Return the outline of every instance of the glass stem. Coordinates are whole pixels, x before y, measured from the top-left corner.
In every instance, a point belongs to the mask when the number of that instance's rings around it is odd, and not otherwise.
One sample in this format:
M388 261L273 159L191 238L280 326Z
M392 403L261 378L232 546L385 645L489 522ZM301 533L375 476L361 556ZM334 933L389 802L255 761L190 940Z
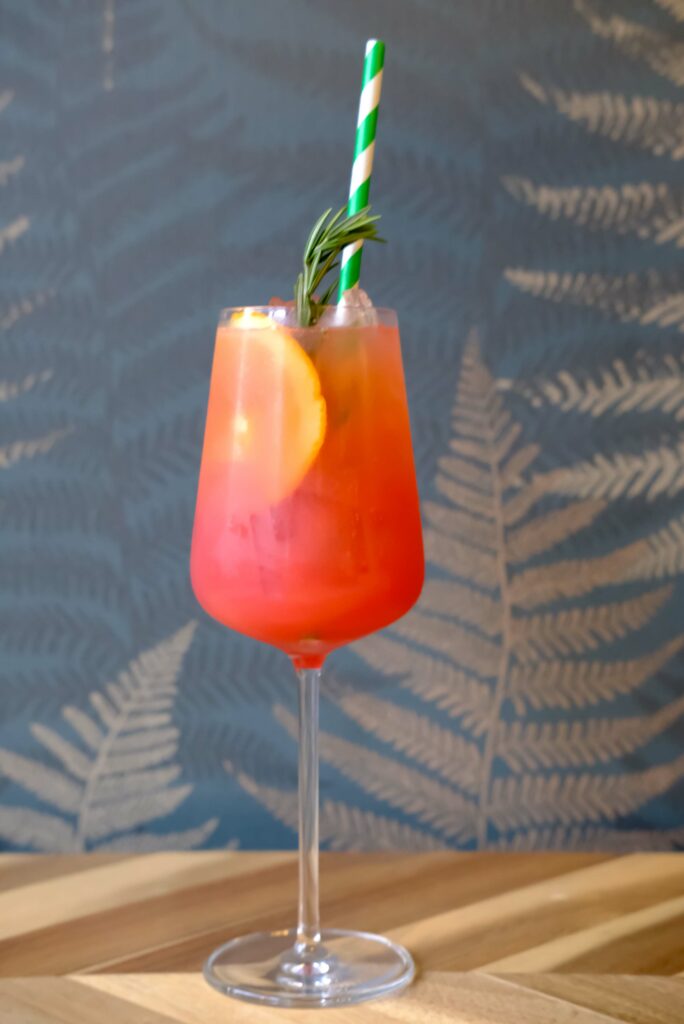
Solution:
M299 686L299 898L296 949L299 954L312 953L320 943L319 892L319 759L318 754L320 669L301 669L297 671Z

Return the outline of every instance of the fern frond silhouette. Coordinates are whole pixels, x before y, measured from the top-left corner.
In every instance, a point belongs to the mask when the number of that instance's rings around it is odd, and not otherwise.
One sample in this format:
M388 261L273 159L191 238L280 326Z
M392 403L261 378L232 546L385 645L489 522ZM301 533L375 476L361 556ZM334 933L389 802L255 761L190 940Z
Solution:
M622 235L633 234L640 238L651 239L657 244L674 244L679 247L684 246L684 192L673 189L669 184L644 182L619 186L581 186L559 187L535 183L528 179L504 176L502 183L512 196L553 220L564 219L576 225L597 231L613 231Z
M616 417L634 413L661 412L677 422L684 420L684 367L674 355L666 355L658 362L650 361L648 365L641 361L634 366L628 366L624 360L618 359L598 371L598 380L591 376L581 377L567 370L560 371L554 378L512 384L512 388L525 397L535 408L546 404L565 412L579 412L595 418L606 416Z
M21 172L25 164L25 158L20 155L11 159L5 160L0 160L0 187L6 186L12 178Z
M684 755L669 764L657 766L643 771L610 775L598 775L589 773L515 776L495 779L493 783L490 813L493 821L501 831L517 829L522 825L536 825L556 823L568 825L583 822L613 821L632 812L648 800L667 791L684 773Z
M54 288L38 289L29 293L0 311L0 331L9 331L18 321L39 309L55 297L56 292Z
M598 607L575 607L566 611L552 612L516 618L512 626L512 646L518 660L523 663L562 655L579 654L595 649L602 644L612 643L643 627L672 596L673 586L665 586L631 599L604 604Z
M638 556L624 568L623 577L624 581L645 580L655 580L676 576L684 572L684 515L671 520L665 526L648 537L642 545Z
M479 593L456 581L447 581L432 578L425 582L421 598L421 608L427 613L448 618L454 617L463 623L471 625L486 636L493 637L499 634L497 621L498 607L496 599L484 593Z
M599 660L551 659L532 664L515 664L510 670L508 694L518 713L523 713L526 706L535 709L585 707L595 705L632 692L664 666L684 647L684 637L676 637L660 645L654 652L635 659L608 661Z
M527 611L558 600L583 597L600 587L624 581L628 572L646 556L649 550L648 542L645 538L618 548L606 555L587 559L575 558L537 567L521 569L511 581L512 600L519 609Z
M596 500L586 500L566 507L537 515L529 522L509 530L507 537L508 560L514 564L526 562L536 555L544 553L573 534L591 525L605 508L605 502ZM539 482L545 478L541 476L534 476L529 486L534 494ZM543 493L543 486L538 493Z
M488 845L500 833L546 822L556 784L562 821L598 822L600 806L611 821L628 802L627 789L590 771L640 749L677 722L683 708L676 704L648 716L615 718L610 704L635 690L684 649L684 635L674 637L641 657L617 658L613 645L645 630L674 596L669 582L631 598L616 592L636 566L644 567L657 541L653 535L586 558L563 557L564 546L600 520L611 494L574 495L568 485L562 505L548 508L548 496L561 478L535 471L540 446L526 443L482 357L475 334L466 343L454 412L450 454L439 461L436 490L443 500L430 502L425 551L440 575L428 583L416 609L383 634L357 642L355 651L374 668L388 673L425 706L425 713L349 689L331 695L341 709L372 736L418 766L414 768L388 754L362 754L356 745L328 737L326 759L365 788L451 839L445 816L450 804L443 781L431 795L433 816L426 816L427 790L417 799L423 771L434 775L478 802L466 815L479 845ZM527 787L541 800L540 821L531 819L521 800L506 808L499 766L513 772L512 786ZM637 776L634 808L658 790L674 783L678 767L665 768L642 784ZM595 779L598 789L594 804L583 796L584 782L531 774L556 769L584 769L583 779ZM455 726L435 725L428 708L447 710ZM535 721L536 713L564 714L564 720ZM484 527L469 545L468 530L475 521ZM657 488L667 486L653 473L648 482ZM454 819L467 808L451 809Z
M648 503L664 495L674 496L684 488L684 440L674 445L666 444L639 454L620 453L610 457L598 454L591 459L567 466L563 466L536 477L536 483L544 491L557 494L599 498L644 497Z
M319 838L322 845L332 850L385 850L389 851L400 850L430 852L447 848L447 844L435 836L388 817L364 810L342 802L325 799L321 801L319 813ZM243 772L236 774L236 779L244 790L279 820L296 834L298 827L298 803L296 791L267 786ZM229 763L227 770L231 771L232 767Z
M499 654L499 643L481 635L474 629L461 628L456 622L451 622L447 631L443 618L423 613L421 609L416 609L413 614L399 621L394 628L393 634L409 642L426 646L436 653L449 657L455 646L460 649L460 660L463 668L479 677L489 677L496 673Z
M45 370L39 373L32 373L17 381L0 380L0 402L8 401L26 393L32 390L41 384L45 383L51 379L53 375L53 370Z
M138 849L164 849L171 845L187 848L207 838L216 829L216 819L183 833L138 837L130 831L165 817L187 799L192 787L176 784L182 769L170 761L177 752L178 734L171 717L178 675L196 626L192 622L154 647L143 652L106 689L89 694L90 711L72 707L63 708L63 717L80 743L38 722L31 727L32 737L59 766L0 749L0 773L36 797L49 811L0 807L0 836L10 842L25 844L41 851Z
M97 850L109 853L149 853L163 851L194 850L202 847L211 837L217 828L218 818L211 818L198 827L184 829L180 831L157 834L152 832L135 834L132 838L130 834L125 834L97 846ZM232 839L225 845L225 849L237 849L239 845L238 840Z
M478 737L485 732L489 716L491 697L489 686L468 673L452 659L447 661L410 647L386 634L379 634L372 637L362 639L355 644L355 649L366 662L376 669L401 676L401 684L417 696L453 717L459 719L462 726Z
M530 76L523 74L520 79L522 87L539 102L552 106L571 121L580 125L589 132L604 136L612 141L635 145L658 156L667 155L674 160L684 159L684 104L647 96L627 97L619 93L601 92L567 92L559 89L546 87Z
M23 215L3 227L0 227L0 255L5 248L15 242L29 230L30 224L29 218Z
M625 322L635 321L643 325L653 324L662 328L675 327L679 332L684 331L684 292L679 284L669 285L667 280L658 271L648 271L644 274L613 275L531 270L527 268L509 268L503 273L507 281L522 291L558 303L568 302L573 304L597 309L605 314L612 315Z
M7 469L16 463L24 459L30 459L48 452L71 431L65 429L50 431L41 437L12 442L6 445L0 446L0 469Z
M495 845L497 849L516 851L527 851L536 849L588 851L599 850L608 852L627 853L637 849L641 851L665 851L681 849L684 842L684 828L670 829L660 831L611 828L596 826L551 826L522 830L501 838Z
M684 21L684 0L654 0L657 4L669 13L678 21Z
M335 697L335 701L349 717L383 741L434 772L453 785L472 795L476 795L481 759L481 753L477 744L449 730L410 710L359 692L351 691Z
M630 56L642 60L650 66L652 70L678 85L684 85L684 43L660 32L614 14L608 17L603 17L589 0L574 0L574 7L587 21L594 33L598 36L609 40Z
M443 783L438 782L421 772L393 759L385 757L357 744L323 732L321 736L321 757L357 784L362 789L407 815L432 828L444 837L466 841L473 836L475 809L474 802ZM283 706L276 706L273 711L277 721L284 726L294 739L297 735L297 724L295 718Z
M684 697L649 715L633 716L629 718L603 718L553 723L536 723L512 722L503 727L497 751L498 755L509 767L518 772L542 768L583 767L609 762L632 752L663 732L684 715Z

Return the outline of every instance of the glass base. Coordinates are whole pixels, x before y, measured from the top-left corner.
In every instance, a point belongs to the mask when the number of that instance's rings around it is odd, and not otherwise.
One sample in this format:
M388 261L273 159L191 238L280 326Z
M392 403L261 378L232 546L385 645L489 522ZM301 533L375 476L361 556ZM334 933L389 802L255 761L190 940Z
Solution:
M406 949L381 936L362 932L328 929L321 932L321 946L297 949L295 930L252 934L232 940L212 953L204 967L205 980L222 993L253 1002L275 1006L337 1006L356 1003L398 992L410 983L415 973L414 962Z

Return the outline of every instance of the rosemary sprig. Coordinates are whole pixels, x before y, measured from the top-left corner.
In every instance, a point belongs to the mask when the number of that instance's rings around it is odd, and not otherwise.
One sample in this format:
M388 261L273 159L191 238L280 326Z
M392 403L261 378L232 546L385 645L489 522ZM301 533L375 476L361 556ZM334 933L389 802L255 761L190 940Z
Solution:
M332 209L328 209L316 222L305 246L302 270L295 281L294 295L297 317L300 326L312 326L317 322L339 283L339 274L319 298L313 297L325 277L339 266L339 257L343 249L357 240L386 241L377 235L376 222L380 219L380 215L371 215L369 206L350 216L345 215L345 206L332 216Z

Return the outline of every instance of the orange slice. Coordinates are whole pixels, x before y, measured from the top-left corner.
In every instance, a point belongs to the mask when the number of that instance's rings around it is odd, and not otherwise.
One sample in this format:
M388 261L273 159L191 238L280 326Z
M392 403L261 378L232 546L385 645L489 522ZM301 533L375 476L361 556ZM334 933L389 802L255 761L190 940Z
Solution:
M305 477L322 446L326 430L326 408L319 377L313 362L289 331L261 312L246 310L232 316L228 324L219 328L206 429L209 458L230 464L231 490L230 499L241 505L275 504L290 495Z

